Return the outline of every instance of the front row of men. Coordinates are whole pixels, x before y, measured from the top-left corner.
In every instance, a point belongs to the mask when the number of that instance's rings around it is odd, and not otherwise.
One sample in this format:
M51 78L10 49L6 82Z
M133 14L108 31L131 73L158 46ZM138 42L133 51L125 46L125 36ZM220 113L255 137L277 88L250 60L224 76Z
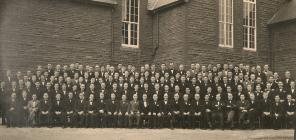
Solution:
M6 111L7 115L7 127L17 127L29 126L36 127L44 126L51 127L55 126L70 127L88 127L92 128L99 127L117 127L160 128L222 128L234 128L235 124L241 128L248 128L255 129L255 124L259 123L264 128L271 128L278 129L284 126L289 128L293 125L295 106L293 101L291 95L287 95L287 102L281 103L278 95L275 96L274 101L269 101L267 93L263 93L263 99L258 101L253 94L249 95L250 100L246 100L244 94L240 94L240 100L235 102L232 94L228 94L226 102L221 100L221 95L217 94L214 100L210 100L210 96L206 94L202 101L199 94L194 94L194 101L190 102L187 94L184 94L183 99L179 99L179 94L175 94L173 101L169 101L169 94L164 94L162 101L158 101L158 96L154 93L152 102L149 102L146 94L143 94L142 100L138 102L138 95L134 93L132 101L127 101L126 95L122 95L121 100L116 100L116 95L112 92L111 99L107 101L103 100L105 95L102 92L98 100L94 100L94 95L90 95L88 100L85 100L84 95L81 93L78 100L73 99L73 93L69 93L67 100L61 100L61 94L56 94L54 102L49 100L49 95L45 93L42 100L37 100L36 95L33 95L31 100L26 103L16 98L16 94L12 93L11 98L8 103Z

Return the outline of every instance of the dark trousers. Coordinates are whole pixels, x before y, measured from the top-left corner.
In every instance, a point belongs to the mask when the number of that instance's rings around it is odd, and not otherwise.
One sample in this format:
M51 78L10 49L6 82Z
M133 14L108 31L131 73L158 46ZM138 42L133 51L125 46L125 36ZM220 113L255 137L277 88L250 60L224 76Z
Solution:
M182 122L181 120L182 124L182 127L185 128L191 128L192 126L192 116L190 115L182 115L181 118Z
M29 123L28 120L28 114L27 110L20 110L19 112L18 121L18 125L21 127L27 127Z
M165 114L162 116L161 127L169 128L173 128L172 115Z
M123 128L124 128L128 127L129 123L129 116L128 116L124 114L120 115L118 117L118 127Z
M150 116L146 114L142 115L140 117L140 125L139 123L140 127L145 128L149 127L150 126L149 122L150 118Z
M134 113L134 114L129 116L129 125L130 127L137 126L135 127L140 127L140 114Z
M76 122L74 113L69 113L71 114L67 114L65 115L65 119L64 124L65 122L64 126L67 127L74 127L74 122Z
M239 125L241 128L245 128L247 125L248 116L248 112L240 112L239 115L239 119L238 117L239 123Z
M218 122L219 123L219 127L222 128L224 127L224 121L223 112L219 111L215 112L212 112L212 119L213 125L215 125L214 127L216 127L216 124L215 122Z
M78 113L76 116L76 120L75 118L76 121L75 126L78 127L85 127L85 124L86 116L84 113L80 115Z
M97 116L96 115L95 113L91 114L88 113L86 116L86 127L95 128L97 126L96 121Z
M106 120L107 122L106 118L106 114L102 113L99 113L97 116L97 127L102 128L107 127L106 124Z
M212 112L204 112L204 115L202 117L202 121L203 123L202 128L207 128L212 127L212 122L211 118L212 120L211 113Z
M288 129L289 127L289 129L293 127L293 124L295 115L287 115L286 113L285 118L285 122L287 126Z
M150 120L150 128L160 128L160 125L161 117L156 115L151 115Z
M52 116L52 125L55 126L63 126L64 124L64 114L63 113L58 115L54 113Z
M265 115L263 113L261 119L262 117L262 127L265 128L271 128L271 123L272 125L271 121L272 121L271 115Z
M250 122L250 126L251 128L255 128L255 123L258 118L258 112L255 110L251 110L253 111L249 111L248 114L248 118Z
M50 114L44 114L40 113L39 116L39 125L42 126L50 126L51 125L50 122L51 122L50 118Z
M8 111L7 114L7 127L16 127L18 123L18 115L16 110L12 110L14 111Z
M192 128L199 128L203 126L204 125L202 120L202 116L200 115L201 116L196 115L193 115L192 118Z
M273 116L272 117L272 123L273 129L280 129L282 124L282 121L283 119L281 115L277 117Z
M106 116L107 122L107 127L112 128L113 128L117 127L118 121L118 117L119 116L115 115L111 114L113 115L108 115Z
M181 127L182 119L180 114L173 114L172 117L172 123L174 128L180 128Z

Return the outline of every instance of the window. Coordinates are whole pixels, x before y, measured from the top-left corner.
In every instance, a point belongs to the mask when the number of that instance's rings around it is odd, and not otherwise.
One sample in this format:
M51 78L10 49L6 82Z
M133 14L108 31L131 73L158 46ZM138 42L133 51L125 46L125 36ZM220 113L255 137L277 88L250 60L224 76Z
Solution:
M251 50L256 50L256 0L244 0L243 15L243 21L244 19L243 28L243 41L244 49Z
M123 0L122 17L122 46L129 47L138 48L139 46L139 4L140 0Z
M232 48L233 46L233 0L219 0L219 46L222 47L228 47Z

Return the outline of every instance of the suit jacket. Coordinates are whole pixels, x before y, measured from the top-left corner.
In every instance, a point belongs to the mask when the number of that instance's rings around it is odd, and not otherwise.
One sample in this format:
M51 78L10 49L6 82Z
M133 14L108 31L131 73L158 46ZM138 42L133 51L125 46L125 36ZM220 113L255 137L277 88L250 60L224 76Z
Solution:
M201 100L197 101L195 99L192 103L192 113L196 113L203 112L203 108L202 101Z
M239 100L237 103L237 108L238 106L239 111L246 110L248 110L250 106L249 101L248 100L244 100L244 101Z
M45 111L51 112L51 110L52 106L50 101L48 100L46 104L45 101L46 100L41 100L40 105L40 111L42 111L47 112Z
M87 100L86 102L84 98L84 100L80 100L80 99L76 101L75 110L77 112L85 111L86 109L86 104Z
M165 101L161 101L160 103L161 107L161 111L164 115L168 115L168 113L171 113L171 104L168 100L165 104Z
M75 111L75 109L76 99L74 97L70 100L68 97L65 101L65 111L70 112L71 111Z
M225 108L225 103L224 102L220 100L219 102L216 100L212 102L212 111L215 112L223 112Z
M53 105L52 110L54 112L64 112L64 109L65 105L63 101L61 100L60 100L58 105L58 101L56 100L55 100L52 105Z
M161 109L160 111L160 103L157 101L152 101L150 104L150 112L153 113L160 113Z
M141 104L139 105L140 107L140 113L144 113L146 116L150 111L150 104L147 100L146 102L146 106L145 106L143 101L139 103Z
M87 101L85 107L87 112L88 111L95 111L93 112L97 111L97 101L96 103L93 99L93 101Z
M106 108L107 112L111 112L113 114L115 112L117 112L118 104L118 102L116 101L109 100L106 105Z
M128 101L122 102L124 101L120 101L118 106L118 110L117 108L118 112L121 112L122 114L126 114L124 113L129 112L130 105Z
M98 111L103 110L105 113L106 111L106 104L105 100L103 100L99 99L97 102L97 109Z

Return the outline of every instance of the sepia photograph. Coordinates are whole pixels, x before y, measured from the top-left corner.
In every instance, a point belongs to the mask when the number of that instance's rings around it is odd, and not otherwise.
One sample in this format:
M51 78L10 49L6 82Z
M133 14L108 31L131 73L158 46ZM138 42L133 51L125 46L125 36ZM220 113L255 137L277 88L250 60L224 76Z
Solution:
M296 0L0 0L0 140L296 140Z

